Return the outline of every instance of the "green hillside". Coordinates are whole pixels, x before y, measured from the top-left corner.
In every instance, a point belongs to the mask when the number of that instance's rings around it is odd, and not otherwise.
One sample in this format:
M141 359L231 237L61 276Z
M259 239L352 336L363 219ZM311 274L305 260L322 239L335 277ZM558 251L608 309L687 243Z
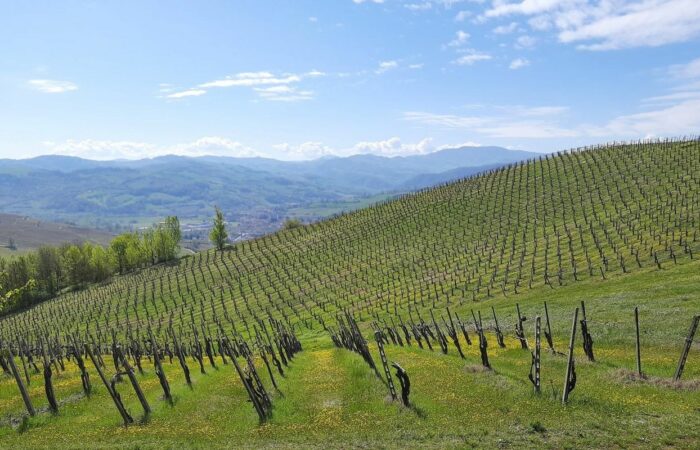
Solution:
M273 394L273 416L260 426L236 373L219 359L218 370L193 371L193 390L186 388L177 362L164 364L177 400L172 407L162 401L150 357L143 356L144 373L138 376L155 412L143 423L125 428L96 375L94 396L82 399L79 373L73 364L54 375L58 399L64 399L57 416L42 414L22 424L23 403L11 376L0 377L0 445L75 446L82 442L147 446L203 445L337 447L360 446L416 447L513 446L664 446L695 447L699 439L700 370L694 345L682 381L670 381L692 316L699 313L700 141L687 141L608 146L544 157L410 195L311 225L240 243L223 252L200 253L172 265L154 267L86 290L70 293L0 321L0 336L5 346L37 352L41 342L67 343L69 334L83 342L100 344L107 360L113 334L126 348L145 339L149 326L162 346L175 334L191 349L207 337L238 336L259 344L258 332L270 317L294 328L304 348L290 364L277 392L264 382ZM379 365L371 324L380 320L381 328L425 320L433 334L448 333L447 306L465 322L473 340L477 339L470 310L482 313L493 371L482 369L478 345L458 337L465 359L461 359L449 336L447 356L442 354L437 340L431 338L433 350L388 344L388 357L404 366L412 380L411 410L387 401L388 390L356 353L333 347L328 330L337 332L343 311L355 316ZM516 302L526 318L524 331L532 347L534 316L543 314L543 300L548 302L555 348L565 351L574 308L585 301L597 362L584 360L579 332L575 355L578 381L568 406L560 405L567 358L543 352L542 394L534 395L528 378L531 357L515 338ZM633 307L641 309L644 371L649 379L635 380ZM33 375L30 394L38 405L46 404L40 373ZM506 336L504 350L497 345L491 305ZM138 414L138 403L126 385L120 385L128 405ZM256 352L257 369L267 378L266 369Z

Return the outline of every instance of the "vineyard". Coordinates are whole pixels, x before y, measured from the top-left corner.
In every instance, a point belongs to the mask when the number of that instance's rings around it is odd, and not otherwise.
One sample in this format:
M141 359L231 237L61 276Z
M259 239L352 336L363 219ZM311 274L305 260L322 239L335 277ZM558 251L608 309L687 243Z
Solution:
M415 193L323 221L115 277L111 281L60 296L0 320L0 447L28 446L133 445L152 447L166 445L351 447L371 444L390 447L539 446L696 446L700 439L700 363L693 339L700 315L700 140L685 140L608 145L549 155Z

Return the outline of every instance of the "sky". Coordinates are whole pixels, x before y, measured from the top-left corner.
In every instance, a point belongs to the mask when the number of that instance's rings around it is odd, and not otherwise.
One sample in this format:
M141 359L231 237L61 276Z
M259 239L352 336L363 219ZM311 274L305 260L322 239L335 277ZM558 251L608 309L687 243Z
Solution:
M700 135L700 0L408 0L70 1L0 0L0 158L26 158L44 154L61 154L95 159L148 158L166 154L238 156L261 156L291 160L370 153L387 156L421 154L462 145L495 145L544 153L612 141Z

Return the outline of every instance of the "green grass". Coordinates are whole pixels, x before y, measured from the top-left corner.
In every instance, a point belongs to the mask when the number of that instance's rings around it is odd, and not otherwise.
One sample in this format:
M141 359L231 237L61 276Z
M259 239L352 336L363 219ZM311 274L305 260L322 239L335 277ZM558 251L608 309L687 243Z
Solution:
M566 359L543 352L541 396L534 396L528 377L530 354L520 349L512 333L513 304L506 298L473 305L484 313L493 304L507 333L507 349L498 349L493 335L488 333L493 372L481 371L477 346L465 347L467 361L462 361L451 344L448 355L412 347L386 346L388 358L399 362L411 375L413 409L407 409L388 401L388 391L357 354L332 347L326 334L308 331L303 337L305 349L295 358L280 385L283 395L275 394L273 420L261 426L232 367L219 364L219 371L208 368L206 376L193 369L194 389L187 389L177 363L165 366L176 400L173 408L162 400L160 388L150 365L146 364L146 374L139 378L155 411L146 423L123 428L117 413L90 364L95 391L91 398L80 398L80 382L74 367L54 379L59 399L71 398L55 417L46 412L28 421L28 429L21 434L16 427L23 406L12 379L0 376L0 446L4 448L31 447L120 446L127 448L200 447L302 447L306 448L391 447L432 448L499 447L695 447L700 439L700 392L698 384L688 382L685 388L666 387L650 382L628 382L619 374L622 369L634 370L634 333L632 309L639 305L641 313L643 369L649 376L671 378L691 316L700 311L700 260L663 271L642 272L601 282L591 280L559 289L539 288L517 298L524 313L530 318L543 311L542 302L548 301L557 348L565 349L573 306L585 299L598 363L586 362L578 339L576 346L578 383L566 408L559 403ZM700 355L694 346L683 379L700 379ZM136 419L141 409L126 382L118 387ZM37 407L46 406L39 374L33 376L31 395ZM527 335L532 339L532 322L528 318ZM379 362L375 343L371 342L375 360ZM667 305L659 315L658 303Z

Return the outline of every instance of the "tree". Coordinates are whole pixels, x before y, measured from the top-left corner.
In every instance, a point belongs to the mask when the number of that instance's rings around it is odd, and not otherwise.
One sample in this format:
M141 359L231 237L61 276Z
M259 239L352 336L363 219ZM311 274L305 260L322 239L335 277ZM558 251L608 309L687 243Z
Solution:
M303 226L303 224L299 219L295 218L289 218L284 221L282 228L284 230L288 230L298 228Z
M14 251L18 249L17 248L15 242L13 238L9 238L7 246L7 248Z
M123 234L116 237L111 241L110 245L110 249L113 253L117 261L118 268L120 273L124 273L127 265L127 261L126 257L127 253L127 249L129 245L129 238L127 234Z
M37 286L50 296L54 296L60 287L60 281L62 274L62 263L61 258L56 248L44 245L37 249L35 261Z
M218 207L215 207L215 213L214 224L212 229L209 235L210 240L219 251L223 250L228 240L228 235L226 229L223 213L221 211Z

